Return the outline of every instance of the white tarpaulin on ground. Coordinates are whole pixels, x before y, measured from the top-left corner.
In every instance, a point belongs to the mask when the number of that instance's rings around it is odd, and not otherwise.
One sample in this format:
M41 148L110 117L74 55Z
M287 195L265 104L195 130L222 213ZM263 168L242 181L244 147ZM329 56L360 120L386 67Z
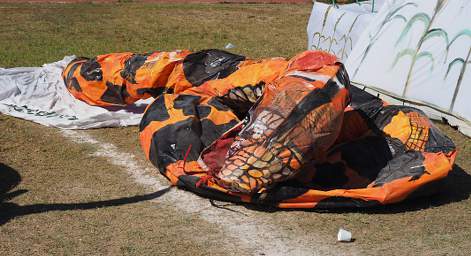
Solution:
M322 50L327 51L337 56L341 61L345 61L359 37L367 25L371 22L375 15L374 11L378 10L380 6L385 2L383 1L375 1L374 6L372 1L361 2L357 3L337 6L318 2L314 2L312 12L309 21L307 30L308 36L308 49L313 50Z
M112 127L134 125L139 124L144 110L146 106L152 99L145 101L140 101L135 104L125 108L107 108L92 106L74 98L65 87L61 74L66 65L75 57L69 56L62 60L54 63L46 64L41 67L0 69L0 112L9 115L21 118L39 123L43 125L69 129L85 129L103 127Z
M459 126L460 131L471 136L471 108L467 101L471 99L471 36L471 1L467 0L391 0L378 13L359 38L346 63L352 81L407 103L420 106L432 117L445 117L451 124Z

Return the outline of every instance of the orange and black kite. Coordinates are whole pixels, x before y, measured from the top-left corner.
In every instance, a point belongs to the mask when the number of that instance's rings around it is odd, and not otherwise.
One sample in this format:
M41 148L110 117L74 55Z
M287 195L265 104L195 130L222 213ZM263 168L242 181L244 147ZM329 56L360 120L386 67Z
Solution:
M344 66L333 55L318 51L306 51L289 60L278 58L254 60L224 51L211 49L192 53L188 51L156 52L145 54L117 53L98 56L92 59L80 58L69 64L63 74L67 88L77 98L93 105L104 106L122 106L143 98L154 97L155 101L147 108L140 125L140 142L146 156L173 184L203 196L224 200L274 206L282 208L315 208L362 207L395 203L404 199L433 194L452 168L456 153L454 143L434 126L422 111L411 107L390 105L360 89L351 85Z

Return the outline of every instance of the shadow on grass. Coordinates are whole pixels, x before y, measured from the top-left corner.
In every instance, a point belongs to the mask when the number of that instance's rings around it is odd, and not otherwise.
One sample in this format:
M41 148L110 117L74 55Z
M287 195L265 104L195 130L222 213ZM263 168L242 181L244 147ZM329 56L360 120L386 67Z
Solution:
M419 191L415 194L413 199L409 199L395 204L379 206L352 208L317 209L306 209L303 211L311 211L321 213L354 213L377 214L390 214L417 211L433 207L436 207L469 199L471 194L471 175L457 165L454 165L453 169L446 178L433 185L433 189L436 190L432 195L425 196L421 194L426 191ZM298 211L301 209L279 209L274 207L244 204L246 208L254 210L267 212L284 211Z
M12 192L8 192L16 187L21 181L21 177L17 171L4 164L0 163L0 225L2 225L14 218L27 215L53 211L85 210L106 207L110 207L136 203L154 199L159 197L170 191L171 187L166 188L149 194L108 200L82 203L66 203L46 204L18 205L7 201L12 199L15 197L27 192L27 190L17 190Z

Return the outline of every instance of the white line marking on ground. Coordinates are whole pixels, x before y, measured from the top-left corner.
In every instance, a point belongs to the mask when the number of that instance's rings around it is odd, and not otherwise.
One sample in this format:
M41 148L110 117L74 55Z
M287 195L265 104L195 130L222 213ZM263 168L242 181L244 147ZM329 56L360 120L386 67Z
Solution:
M238 248L246 248L252 250L255 255L338 255L346 254L323 246L321 241L317 244L310 244L307 246L300 241L301 237L293 237L277 226L270 223L272 219L262 213L250 211L242 207L236 209L245 214L237 213L212 207L208 200L182 190L175 189L157 199L161 205L163 203L170 205L187 214L196 214L205 221L216 224L227 232L224 234L229 238L223 243L236 243ZM106 142L100 141L84 131L62 130L63 136L77 143L84 143L93 145L96 149L95 156L107 158L112 164L122 167L127 170L136 183L146 187L155 191L168 187L169 183L162 177L156 177L148 174L156 172L156 169L146 167L139 163L135 156L129 153L122 152L113 144ZM306 234L306 236L316 236L313 234ZM351 251L347 254L352 255Z

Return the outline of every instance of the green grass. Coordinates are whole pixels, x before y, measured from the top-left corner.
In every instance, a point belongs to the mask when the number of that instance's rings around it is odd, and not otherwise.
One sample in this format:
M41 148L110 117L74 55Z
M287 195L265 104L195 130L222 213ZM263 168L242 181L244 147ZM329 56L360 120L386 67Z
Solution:
M230 42L236 46L235 51L255 58L277 56L290 56L304 49L307 43L305 33L310 10L310 5L254 5L168 4L114 4L26 5L3 5L0 9L0 39L0 67L39 65L60 59L65 55L91 56L104 53L128 51L141 52L157 50L221 48Z
M97 54L122 51L142 52L156 50L219 48L230 42L238 46L232 51L256 58L279 56L289 57L306 48L306 26L310 11L310 5L148 4L123 3L110 5L86 4L34 4L0 5L0 67L35 66L60 59L65 55L93 56ZM280 211L272 213L249 211L253 217L262 216L271 219L271 223L287 230L285 243L317 242L348 252L358 251L363 255L466 255L471 249L471 219L468 215L471 211L471 181L468 174L471 169L471 141L446 125L439 125L458 145L457 171L451 176L446 191L436 196L370 211L323 213L295 211ZM158 202L140 202L140 203L80 211L75 210L44 212L17 217L0 226L0 251L8 255L53 254L122 254L139 255L160 252L183 255L230 254L247 254L234 248L218 245L225 235L213 224L202 221L198 216L186 216L173 209L160 206ZM25 189L29 191L1 204L1 211L24 205L49 204L100 201L131 196L148 192L131 182L125 171L91 154L93 148L64 141L56 129L48 128L25 121L0 115L0 162L19 173L23 179L15 189ZM114 144L121 150L133 154L141 161L145 161L137 140L138 127L91 130L87 133ZM339 244L334 241L339 226L351 230L356 241L352 244ZM312 241L321 236L321 241Z

